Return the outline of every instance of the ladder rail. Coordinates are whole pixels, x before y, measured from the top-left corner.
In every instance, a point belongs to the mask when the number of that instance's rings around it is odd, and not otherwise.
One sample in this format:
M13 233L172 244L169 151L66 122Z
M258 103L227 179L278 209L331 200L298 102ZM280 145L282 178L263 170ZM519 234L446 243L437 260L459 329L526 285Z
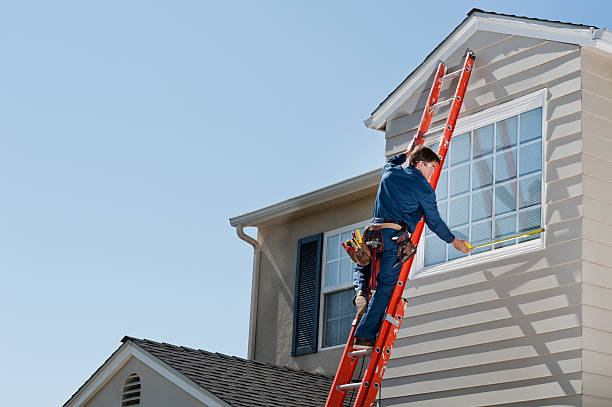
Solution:
M325 407L341 407L348 392L359 389L353 407L373 406L396 338L403 319L406 301L402 296L415 255L402 265L399 277L391 296L374 349L369 352L355 351L353 347L354 334L360 317L356 315L331 389ZM431 178L430 183L435 190L448 149L467 87L475 59L475 54L468 50L462 70L446 75L446 66L441 62L438 66L426 105L421 118L421 122L415 137L415 145L423 144L433 116L442 85L443 80L460 72L460 79L454 96L451 103L450 113L447 119L438 153L441 161ZM359 383L351 383L359 358L369 356L370 360L363 378ZM413 245L417 247L424 228L424 219L422 218L417 224L411 238Z
M468 52L460 79L446 124L438 152L440 162L430 180L430 184L435 190L456 123L463 100L474 62L475 56L473 52ZM370 406L374 403L378 389L386 368L386 364L390 356L383 352L373 354L363 379L363 383L368 383L368 386L361 386L354 404L355 407ZM402 296L406 282L409 276L412 264L415 257L414 255L403 265L389 302L387 310L394 310L398 313L398 306L402 305ZM398 329L384 319L376 346L385 351L392 348ZM411 237L412 243L417 248L424 228L424 218L420 219ZM388 337L389 333L395 328L396 332L391 342ZM425 140L419 140L421 144Z

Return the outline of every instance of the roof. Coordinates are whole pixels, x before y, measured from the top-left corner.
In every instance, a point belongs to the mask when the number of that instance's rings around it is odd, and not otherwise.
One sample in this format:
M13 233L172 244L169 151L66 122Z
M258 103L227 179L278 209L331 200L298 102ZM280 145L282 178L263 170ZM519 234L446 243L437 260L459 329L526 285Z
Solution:
M340 198L350 196L351 201L359 196L359 192L367 191L373 188L377 188L380 180L380 173L381 169L379 168L360 175L290 199L238 216L229 219L231 225L235 227L240 226L257 226L263 223L273 220L278 220L309 208L325 204Z
M211 352L125 336L121 342L131 342L162 361L233 407L253 407L257 406L276 407L294 405L319 407L325 404L328 393L333 381L333 377L274 365Z
M588 25L492 12L474 8L468 12L467 16L441 43L437 45L413 71L385 98L364 122L367 127L380 130L384 130L386 126L386 121L395 109L403 102L406 95L424 81L433 70L433 66L439 61L443 60L449 55L477 30L482 30L519 35L590 46L595 46L608 52L612 52L612 34L608 30Z

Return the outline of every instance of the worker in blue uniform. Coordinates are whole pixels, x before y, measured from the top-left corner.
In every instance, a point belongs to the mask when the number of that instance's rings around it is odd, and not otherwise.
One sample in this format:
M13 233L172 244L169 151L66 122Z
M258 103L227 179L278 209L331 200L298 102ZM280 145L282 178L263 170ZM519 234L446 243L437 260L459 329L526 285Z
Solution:
M411 234L418 223L423 216L428 227L440 238L465 254L471 251L465 240L456 238L441 218L438 211L435 193L428 181L441 161L436 153L427 147L421 145L389 158L383 169L380 185L377 194L373 214L376 223L382 223L382 232L384 251L377 256L380 260L376 291L368 302L368 284L371 266L356 266L354 273L354 284L356 291L355 304L362 317L356 330L354 349L365 349L373 347L387 306L401 270L401 263L397 264L397 244L392 241L393 234L405 227ZM402 166L409 158L409 166Z

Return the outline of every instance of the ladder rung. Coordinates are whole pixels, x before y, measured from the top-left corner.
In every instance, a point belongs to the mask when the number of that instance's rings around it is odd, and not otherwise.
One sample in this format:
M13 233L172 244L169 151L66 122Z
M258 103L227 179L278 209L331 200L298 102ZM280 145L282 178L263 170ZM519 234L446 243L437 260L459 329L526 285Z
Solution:
M463 69L460 69L458 70L445 75L441 78L441 80L445 80L459 75L462 71L463 73Z
M435 105L431 106L431 109L435 109L440 107L451 103L454 99L454 97L451 98L446 100L445 100L441 102L436 103Z
M363 382L356 382L358 383L353 383L345 384L337 386L337 389L341 391L349 391L360 387L362 383Z
M426 137L428 136L436 133L445 129L445 125L438 127L430 130L426 133L422 136L424 137Z
M351 357L361 357L368 356L372 354L372 349L364 349L362 350L352 351L347 354Z

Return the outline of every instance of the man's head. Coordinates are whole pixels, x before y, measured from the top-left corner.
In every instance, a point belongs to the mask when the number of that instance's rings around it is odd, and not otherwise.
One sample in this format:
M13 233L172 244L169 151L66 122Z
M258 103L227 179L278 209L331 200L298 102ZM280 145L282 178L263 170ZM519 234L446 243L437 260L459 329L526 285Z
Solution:
M434 151L429 148L422 145L420 145L415 148L410 156L409 161L410 165L419 169L428 181L435 171L436 166L440 164L440 160L438 156Z

